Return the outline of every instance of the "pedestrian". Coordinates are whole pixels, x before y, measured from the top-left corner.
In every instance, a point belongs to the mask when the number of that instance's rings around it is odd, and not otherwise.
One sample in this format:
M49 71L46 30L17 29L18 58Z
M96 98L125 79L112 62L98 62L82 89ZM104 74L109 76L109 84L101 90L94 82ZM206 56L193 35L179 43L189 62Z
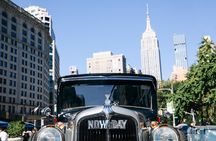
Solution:
M0 141L8 141L8 137L9 135L5 132L5 128L0 127Z
M34 139L34 137L37 131L37 128L33 128L31 132L29 141L35 140Z
M37 132L37 128L33 128L32 131L32 135L36 133Z
M23 141L28 141L28 140L30 137L29 133L26 128L25 131L23 133Z

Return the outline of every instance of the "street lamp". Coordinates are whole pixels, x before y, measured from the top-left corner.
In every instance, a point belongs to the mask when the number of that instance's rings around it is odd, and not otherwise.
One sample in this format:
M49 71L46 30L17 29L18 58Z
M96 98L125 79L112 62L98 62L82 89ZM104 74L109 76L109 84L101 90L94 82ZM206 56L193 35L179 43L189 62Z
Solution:
M171 108L169 108L169 109L171 109L170 111L167 111L172 114L172 118L173 118L173 127L175 127L175 109L173 108L173 100L172 103L169 103L169 104ZM171 88L160 88L159 90L161 90L161 91L170 91L171 94L174 94L174 92L173 92L173 84L171 83ZM168 105L168 104L167 105ZM168 108L167 109L168 109Z
M160 88L157 90L166 91L170 91L171 95L172 94L174 93L173 86L173 82L171 80L171 88Z
M193 123L192 123L194 127L196 125L195 114L193 109L192 108L190 113L185 111L184 110L185 114L187 114L192 116L192 119Z

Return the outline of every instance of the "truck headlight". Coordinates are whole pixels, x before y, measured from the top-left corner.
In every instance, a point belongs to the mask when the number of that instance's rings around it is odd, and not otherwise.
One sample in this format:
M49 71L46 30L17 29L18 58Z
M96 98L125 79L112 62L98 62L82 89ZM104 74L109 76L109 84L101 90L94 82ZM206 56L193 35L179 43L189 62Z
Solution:
M37 134L36 137L36 141L48 141L46 140L53 141L64 141L64 139L63 135L59 129L52 127L44 127L46 128L42 128Z
M177 132L174 128L167 126L161 126L156 128L152 131L153 141L179 141L179 137Z

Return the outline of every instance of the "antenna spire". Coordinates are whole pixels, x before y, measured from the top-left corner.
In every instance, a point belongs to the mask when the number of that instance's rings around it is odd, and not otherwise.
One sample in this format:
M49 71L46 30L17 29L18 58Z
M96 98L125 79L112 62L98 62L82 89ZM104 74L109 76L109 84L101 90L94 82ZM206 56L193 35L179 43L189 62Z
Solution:
M150 22L149 9L148 4L146 4L147 9L146 14L147 14L146 27L146 31L152 31Z

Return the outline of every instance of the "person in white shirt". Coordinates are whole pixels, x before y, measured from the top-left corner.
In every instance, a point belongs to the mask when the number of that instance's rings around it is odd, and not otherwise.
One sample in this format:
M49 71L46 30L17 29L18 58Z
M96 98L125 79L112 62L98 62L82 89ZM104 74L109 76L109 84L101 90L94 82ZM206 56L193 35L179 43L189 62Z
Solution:
M6 133L4 128L0 127L0 141L8 141L8 136L10 136Z

